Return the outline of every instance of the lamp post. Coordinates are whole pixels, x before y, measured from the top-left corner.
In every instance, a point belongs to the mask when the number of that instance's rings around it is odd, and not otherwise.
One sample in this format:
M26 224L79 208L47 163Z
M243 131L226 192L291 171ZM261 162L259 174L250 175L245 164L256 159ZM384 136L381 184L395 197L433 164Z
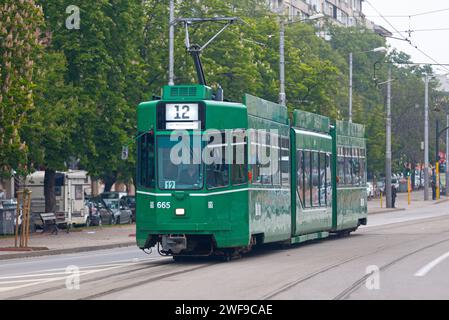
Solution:
M387 52L387 48L383 47L379 47L374 49L366 51L356 52L357 53L350 52L349 55L349 122L352 122L353 116L353 56L354 54L381 52Z
M317 14L306 18L308 19L303 19L286 23L281 15L280 22L280 84L279 105L286 106L285 78L285 26L305 21L311 21L320 19L324 17L324 14ZM284 5L281 6L282 14L284 11Z
M172 86L174 85L174 37L175 27L174 23L175 17L175 0L170 0L170 16L169 37L169 85Z
M449 197L449 170L448 166L449 162L449 130L446 130L446 197ZM449 112L448 114L449 109L447 106L446 109L446 125L449 129Z
M427 73L425 76L425 116L424 114L425 120L424 145L424 200L427 201L429 200L429 195L428 191L429 183L429 76Z
M394 80L392 78L392 62L389 63L388 76L388 80L384 82L379 83L376 77L377 65L382 61L377 61L374 65L374 79L377 85L377 86L387 84L387 97L386 120L386 148L385 175L386 179L385 184L385 188L386 200L387 208L392 208L392 191L391 189L392 165L391 134L391 84Z
M448 100L445 96L442 101L443 104L446 104L446 120L447 124L445 128L440 131L439 119L436 119L436 142L435 165L435 176L436 200L439 200L441 192L440 187L440 168L439 141L442 135L446 132L446 196L447 194L448 181L447 179L448 175L447 160L447 156L449 153L449 123L448 106L447 104ZM441 111L438 107L435 111Z

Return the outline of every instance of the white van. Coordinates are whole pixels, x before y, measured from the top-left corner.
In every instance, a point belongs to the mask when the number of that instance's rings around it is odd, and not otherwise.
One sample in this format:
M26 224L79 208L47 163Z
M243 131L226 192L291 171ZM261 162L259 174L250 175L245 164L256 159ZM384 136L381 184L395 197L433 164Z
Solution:
M85 224L89 213L85 211L85 194L91 194L91 181L86 171L69 171L67 172L57 172L55 182L56 204L56 211L55 213L58 218L58 224L78 225ZM45 213L44 179L45 175L45 171L38 171L26 177L25 187L32 191L31 198L31 213Z

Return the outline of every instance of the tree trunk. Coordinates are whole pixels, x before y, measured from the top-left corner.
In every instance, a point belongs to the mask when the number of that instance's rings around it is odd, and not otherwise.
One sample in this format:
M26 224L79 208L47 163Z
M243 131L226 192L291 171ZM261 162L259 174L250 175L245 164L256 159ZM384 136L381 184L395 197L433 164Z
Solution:
M110 192L112 188L112 187L115 183L115 178L111 177L108 177L104 179L104 181L105 187L104 192Z
M56 205L55 184L55 180L56 174L55 170L49 169L45 169L44 185L45 207L45 208L46 213L55 213L56 209Z
M99 191L98 180L92 178L91 181L91 196L95 197L99 195Z

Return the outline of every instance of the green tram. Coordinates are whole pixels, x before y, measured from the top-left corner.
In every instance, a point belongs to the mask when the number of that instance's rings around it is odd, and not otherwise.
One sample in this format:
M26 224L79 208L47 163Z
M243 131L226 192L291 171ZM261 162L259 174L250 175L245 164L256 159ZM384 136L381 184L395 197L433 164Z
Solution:
M228 258L249 251L253 245L273 243L293 244L327 237L331 234L348 234L367 222L366 161L366 147L364 126L340 121L333 122L327 117L296 110L291 121L286 107L249 95L245 96L242 104L214 100L211 88L203 85L186 86L165 86L161 99L139 104L138 112L137 208L137 246L144 250L157 246L160 253L174 257L219 255ZM180 143L191 150L182 156L189 164L172 162L173 151ZM207 164L200 154L209 154L227 161ZM174 140L173 133L181 130L185 133ZM263 148L268 161L263 161L259 148Z

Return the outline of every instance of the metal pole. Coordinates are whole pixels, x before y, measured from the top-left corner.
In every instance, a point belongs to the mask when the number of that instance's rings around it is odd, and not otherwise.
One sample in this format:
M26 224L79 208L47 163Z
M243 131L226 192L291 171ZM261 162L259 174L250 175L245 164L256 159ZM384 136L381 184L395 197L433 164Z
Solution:
M16 211L16 215L15 220L16 218L15 233L15 248L17 248L19 244L18 242L19 236L19 219L21 208L21 197L22 193L23 192L19 191L17 193L17 202ZM23 222L23 218L22 216L22 220Z
M286 105L285 81L285 24L282 16L281 15L280 26L280 86L279 103L284 106Z
M349 55L349 68L350 66L349 73L349 117L349 122L352 122L352 118L353 116L352 112L353 108L353 54L352 51Z
M391 84L392 80L391 69L391 64L388 70L388 76L387 99L387 107L386 130L386 162L385 166L386 172L386 198L387 208L392 208L392 188L391 184L392 168L392 162L391 139Z
M446 130L446 196L449 196L449 172L448 168L449 156L449 130ZM448 127L449 129L449 114L446 115L447 119L447 123L446 127Z
M429 95L429 77L426 73L425 80L425 117L424 150L424 200L427 201L429 200L429 195L428 191L429 183Z
M439 121L437 118L436 123L436 146L435 165L435 190L436 200L439 200L440 196L440 184L439 165L439 133L440 135L439 126Z
M169 85L172 86L174 85L174 29L175 27L173 23L175 19L175 0L170 0L170 17L169 38Z

